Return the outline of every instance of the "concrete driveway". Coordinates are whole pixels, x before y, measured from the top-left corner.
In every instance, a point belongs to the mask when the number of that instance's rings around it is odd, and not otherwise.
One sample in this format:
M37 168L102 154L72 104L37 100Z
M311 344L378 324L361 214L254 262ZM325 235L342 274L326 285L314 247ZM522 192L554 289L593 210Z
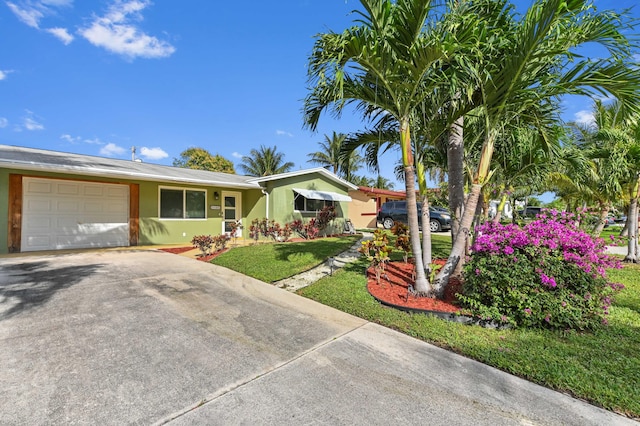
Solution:
M592 425L637 424L632 421L395 332L332 309L280 289L212 265L163 252L122 250L29 256L0 257L0 409L2 424L355 424L457 424L490 425L535 424Z

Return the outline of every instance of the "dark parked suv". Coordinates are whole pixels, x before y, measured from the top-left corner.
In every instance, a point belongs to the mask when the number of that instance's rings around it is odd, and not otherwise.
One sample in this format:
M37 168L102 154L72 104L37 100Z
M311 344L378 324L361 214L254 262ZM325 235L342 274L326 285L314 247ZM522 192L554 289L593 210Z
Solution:
M383 204L377 215L377 222L381 224L385 229L389 229L393 226L393 222L396 221L406 224L408 222L406 201L391 201ZM451 229L451 217L449 213L442 208L434 207L430 207L430 231L437 232ZM421 218L422 204L418 202L418 215L419 225L421 226L420 222Z

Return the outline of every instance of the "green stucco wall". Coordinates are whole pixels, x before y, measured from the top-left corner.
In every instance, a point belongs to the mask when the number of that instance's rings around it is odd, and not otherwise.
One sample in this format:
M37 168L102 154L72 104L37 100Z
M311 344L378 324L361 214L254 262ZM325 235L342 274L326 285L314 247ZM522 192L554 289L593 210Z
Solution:
M211 206L221 207L222 197L214 198L214 192L221 194L225 191L232 191L241 193L243 223L248 223L255 218L262 218L265 214L265 201L260 190L247 189L249 190L228 189L198 185L166 183L92 177L68 174L42 173L27 171L0 169L0 218L4 218L0 227L0 254L8 254L8 191L10 174L22 174L35 177L45 177L71 179L109 183L132 184L139 184L139 245L172 244L182 244L189 245L193 236L203 234L218 235L222 233L222 208L211 210ZM159 219L159 187L199 189L207 191L207 218L200 220L175 220ZM243 227L243 236L248 236L248 226Z
M269 193L269 218L274 220L282 225L283 224L299 219L306 221L316 216L316 213L308 212L303 213L294 211L294 199L295 195L293 188L335 192L343 195L347 195L347 188L319 174L312 175L303 175L267 182L267 189ZM338 202L336 205L337 218L333 221L331 228L327 230L327 233L341 233L343 229L345 219L348 218L348 208L349 202Z

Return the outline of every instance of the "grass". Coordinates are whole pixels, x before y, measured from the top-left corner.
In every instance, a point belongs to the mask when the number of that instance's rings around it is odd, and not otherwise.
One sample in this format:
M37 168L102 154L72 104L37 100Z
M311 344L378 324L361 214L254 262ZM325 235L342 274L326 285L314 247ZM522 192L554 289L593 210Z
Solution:
M359 236L340 236L295 243L256 244L252 246L238 247L224 253L212 260L214 264L223 266L260 280L271 283L300 273L310 269L322 263L327 259L346 250L362 237Z
M609 270L609 276L612 281L623 283L626 288L619 293L610 311L609 326L593 333L561 332L537 329L518 329L496 330L448 322L427 315L406 313L382 306L366 292L365 261L361 260L351 264L311 285L298 291L302 295L327 305L439 346L539 384L580 398L609 410L635 418L640 418L640 300L640 265L627 265L621 270ZM343 237L299 243L267 244L236 248L214 259L215 263L268 282L276 281L312 267L352 245L355 238ZM450 237L433 235L433 258L446 257L451 247ZM402 253L394 252L391 257L396 260L402 259Z

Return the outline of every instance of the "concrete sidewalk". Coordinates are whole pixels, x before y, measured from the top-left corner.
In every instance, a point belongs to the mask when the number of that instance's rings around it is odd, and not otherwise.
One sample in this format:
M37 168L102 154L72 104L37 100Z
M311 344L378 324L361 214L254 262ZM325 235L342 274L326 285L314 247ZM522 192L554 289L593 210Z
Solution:
M363 424L507 425L516 424L611 425L637 424L630 420L393 331L314 302L278 288L210 264L162 252L125 250L0 258L0 384L0 410L3 424L310 424Z

